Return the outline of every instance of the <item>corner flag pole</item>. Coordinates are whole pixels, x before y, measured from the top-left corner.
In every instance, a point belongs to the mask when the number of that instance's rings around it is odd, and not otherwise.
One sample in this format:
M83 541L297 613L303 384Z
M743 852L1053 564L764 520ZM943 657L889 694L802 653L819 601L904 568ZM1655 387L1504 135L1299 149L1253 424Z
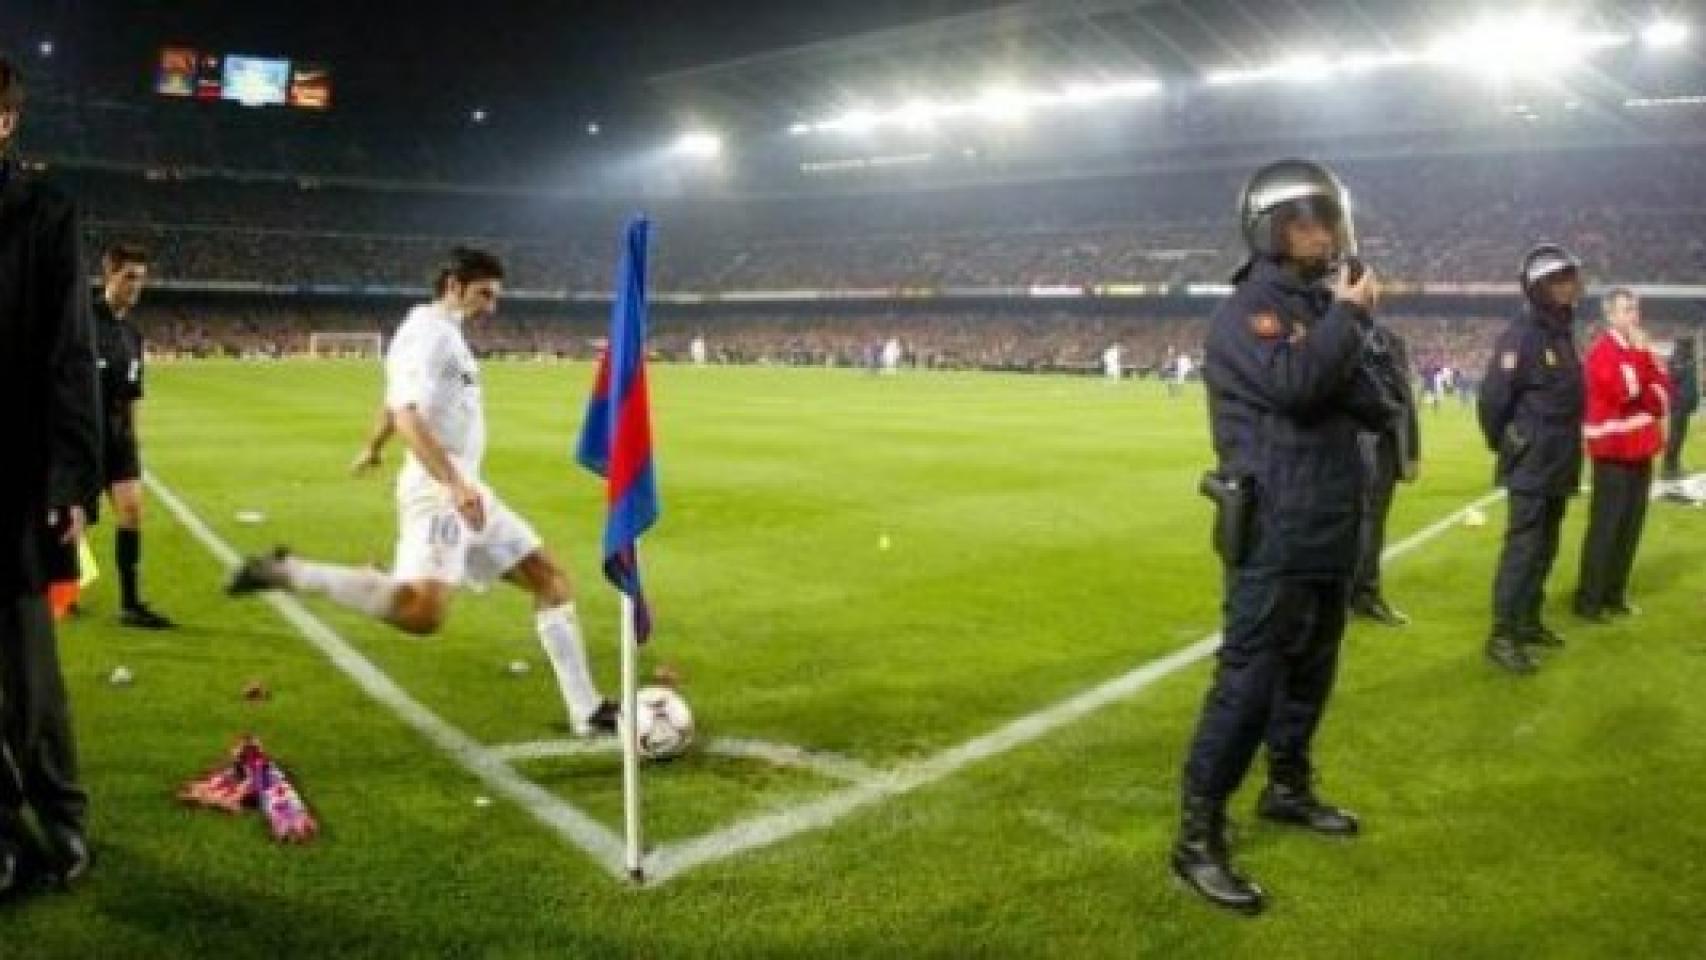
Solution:
M651 620L641 581L638 540L658 520L659 508L653 459L646 368L647 319L646 273L650 223L643 215L632 219L623 233L608 345L601 359L576 454L577 462L605 479L607 512L603 544L605 576L622 595L620 736L622 741L625 836L625 868L635 883L643 882L644 853L637 712L638 648L651 633Z
M637 715L637 698L638 648L635 603L625 592L621 597L621 712L620 733L622 738L626 865L630 880L637 884L644 883L642 805Z

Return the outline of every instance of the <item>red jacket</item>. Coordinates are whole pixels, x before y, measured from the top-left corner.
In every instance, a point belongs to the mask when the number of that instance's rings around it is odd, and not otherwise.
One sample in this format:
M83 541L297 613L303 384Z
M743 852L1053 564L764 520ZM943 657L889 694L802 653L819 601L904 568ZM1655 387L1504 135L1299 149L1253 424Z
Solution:
M1607 331L1593 343L1585 363L1586 388L1586 411L1584 431L1589 456L1594 460L1638 463L1651 460L1664 450L1663 428L1670 406L1671 383L1663 366L1650 350L1634 347L1615 331Z

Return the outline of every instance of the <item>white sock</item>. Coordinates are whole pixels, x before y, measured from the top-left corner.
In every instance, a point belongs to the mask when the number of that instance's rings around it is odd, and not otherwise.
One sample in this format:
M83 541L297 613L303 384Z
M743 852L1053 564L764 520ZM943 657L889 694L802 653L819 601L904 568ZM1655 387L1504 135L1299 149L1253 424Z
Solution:
M292 557L285 567L291 590L299 593L324 596L340 605L378 619L384 619L391 614L397 586L391 577L380 571L369 568L354 568L311 563Z
M552 665L563 698L570 715L571 727L578 733L584 733L587 719L596 711L602 699L591 678L574 605L570 603L536 613L536 623L541 643Z

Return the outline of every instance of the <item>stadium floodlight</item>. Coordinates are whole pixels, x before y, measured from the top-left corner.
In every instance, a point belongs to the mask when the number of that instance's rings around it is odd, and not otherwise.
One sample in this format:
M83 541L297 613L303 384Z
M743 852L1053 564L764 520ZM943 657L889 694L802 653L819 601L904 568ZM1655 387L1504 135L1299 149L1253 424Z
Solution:
M1328 79L1334 71L1334 66L1322 55L1311 53L1299 53L1289 57L1274 66L1270 72L1272 76L1292 82L1303 83L1316 83Z
M1014 120L1022 118L1034 104L1034 99L1012 88L991 88L983 93L976 102L974 109L978 115L991 119L1002 120Z
M37 49L40 56L44 58L49 58L53 56L56 50L56 43L51 39L44 39L39 42Z
M796 122L788 127L788 133L793 136L800 136L812 133L815 129L813 124L802 122Z
M1644 45L1653 48L1674 48L1686 43L1690 36L1690 30L1687 24L1670 20L1660 20L1647 25L1641 32L1641 39Z
M930 127L945 111L941 107L927 100L914 100L889 114L887 118L905 127L916 130Z
M483 108L475 108L470 112L469 117L472 122L476 124L484 124L489 118L488 112Z
M711 159L720 156L724 146L722 138L716 134L702 131L694 131L683 134L674 144L674 151L677 155L693 159Z
M592 136L597 136L601 134L602 128L600 123L594 121L587 124L585 128L587 135Z
M1225 69L1209 72L1204 81L1211 86L1233 86L1249 84L1258 81L1268 75L1268 71L1260 69Z

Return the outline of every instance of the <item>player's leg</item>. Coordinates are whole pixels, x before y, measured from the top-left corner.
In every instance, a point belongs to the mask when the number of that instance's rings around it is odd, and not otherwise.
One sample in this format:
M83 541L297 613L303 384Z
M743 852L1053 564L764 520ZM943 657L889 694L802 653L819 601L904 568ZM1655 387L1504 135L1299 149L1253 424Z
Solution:
M529 593L534 599L536 631L557 681L572 731L577 735L614 732L618 707L601 696L592 678L571 586L566 573L543 544L535 529L488 490L486 494L487 524L470 545L467 576L471 582L484 582L499 576Z
M461 517L437 496L411 496L399 502L399 535L391 574L372 567L354 567L313 562L280 547L268 555L249 557L230 582L226 592L239 596L267 590L285 590L304 596L321 596L341 606L383 621L411 634L425 635L437 632L448 617L452 594L465 575L471 538Z
M528 592L535 600L535 624L541 645L549 659L569 716L570 726L577 735L614 732L617 706L601 696L592 678L576 609L567 577L547 550L539 546L505 573L505 579Z

